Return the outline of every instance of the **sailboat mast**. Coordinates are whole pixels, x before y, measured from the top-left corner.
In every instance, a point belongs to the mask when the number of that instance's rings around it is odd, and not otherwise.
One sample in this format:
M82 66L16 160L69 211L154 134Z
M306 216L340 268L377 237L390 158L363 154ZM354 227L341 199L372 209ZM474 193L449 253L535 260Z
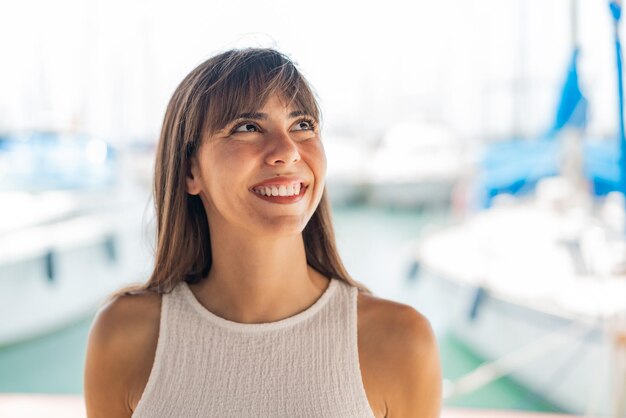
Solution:
M571 0L570 15L570 19L571 41L572 49L575 50L579 48L580 44L579 45L578 32L579 32L578 27L578 0Z
M620 190L623 194L626 194L626 142L624 120L624 108L623 77L621 43L619 33L619 23L621 16L621 0L612 0L610 3L610 8L614 23L614 33L616 57L618 92L619 114L619 129L620 151L619 163L620 165L620 180L619 184Z

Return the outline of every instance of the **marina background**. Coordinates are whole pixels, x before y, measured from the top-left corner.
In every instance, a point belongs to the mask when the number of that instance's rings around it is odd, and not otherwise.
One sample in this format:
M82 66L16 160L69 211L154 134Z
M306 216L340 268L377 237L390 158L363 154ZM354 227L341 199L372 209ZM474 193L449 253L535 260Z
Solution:
M218 51L234 47L273 46L293 57L317 91L323 111L323 138L328 160L327 191L331 198L339 248L349 272L380 296L409 304L428 315L439 339L448 408L456 407L626 417L626 217L619 51L621 3L601 0L497 0L390 2L374 5L351 2L318 2L306 6L283 1L181 2L62 1L53 3L32 0L1 7L0 53L6 63L0 73L0 394L81 395L86 337L95 311L108 292L127 283L145 280L150 271L153 221L150 193L154 148L167 101L179 81L195 66Z

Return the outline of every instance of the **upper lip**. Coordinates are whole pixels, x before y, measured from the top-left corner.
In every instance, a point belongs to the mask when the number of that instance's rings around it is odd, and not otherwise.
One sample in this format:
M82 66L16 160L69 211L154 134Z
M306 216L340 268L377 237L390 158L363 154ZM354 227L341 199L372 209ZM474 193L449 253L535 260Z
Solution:
M278 186L282 185L286 186L296 182L302 183L303 187L306 187L308 184L306 180L301 177L293 176L281 176L279 177L275 177L267 179L263 181L252 186L251 189L253 189L262 186L267 186L274 185Z

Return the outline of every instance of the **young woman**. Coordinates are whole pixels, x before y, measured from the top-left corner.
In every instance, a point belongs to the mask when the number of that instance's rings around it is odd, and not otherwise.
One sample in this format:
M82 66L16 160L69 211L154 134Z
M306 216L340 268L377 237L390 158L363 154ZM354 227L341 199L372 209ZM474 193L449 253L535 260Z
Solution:
M347 274L336 249L329 202L325 190L326 160L319 126L321 113L309 84L288 57L273 49L250 48L226 51L202 63L181 82L168 105L157 150L154 189L157 223L157 241L154 270L147 283L118 291L97 314L90 330L85 371L84 394L89 417L350 417L433 418L440 416L441 374L436 341L428 320L412 307L377 297Z

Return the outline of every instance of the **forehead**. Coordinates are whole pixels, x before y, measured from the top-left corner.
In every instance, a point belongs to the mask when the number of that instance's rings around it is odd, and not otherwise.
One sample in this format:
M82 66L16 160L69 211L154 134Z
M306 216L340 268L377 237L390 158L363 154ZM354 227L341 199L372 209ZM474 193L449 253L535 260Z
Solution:
M243 110L237 113L233 119L246 118L259 119L263 120L268 118L268 113L276 113L285 114L291 118L296 117L310 113L293 101L290 102L286 99L276 94L274 94L267 99L259 108L248 111Z
M271 109L277 109L287 111L294 106L293 100L291 103L283 96L275 93L268 97L266 101L262 105L261 110Z
M291 116L294 112L307 113L305 109L298 105L295 100L290 101L283 96L276 94L272 94L262 103L257 104L256 108L241 109L234 115L233 119L237 118L243 115L243 117L251 117L251 115L266 115L269 113L283 113L288 114Z

